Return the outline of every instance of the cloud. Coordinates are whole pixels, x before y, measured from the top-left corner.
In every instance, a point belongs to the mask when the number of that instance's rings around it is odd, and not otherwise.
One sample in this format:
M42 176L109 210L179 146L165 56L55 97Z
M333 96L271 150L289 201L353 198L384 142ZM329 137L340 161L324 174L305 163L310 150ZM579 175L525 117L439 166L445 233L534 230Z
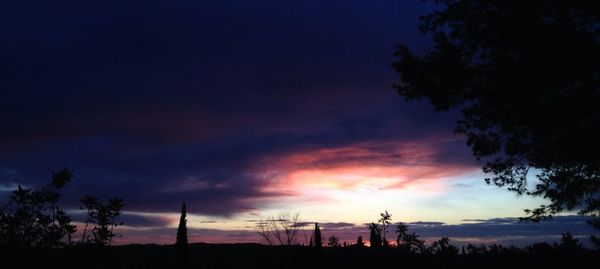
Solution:
M144 228L142 229L155 228L160 228L168 226L179 220L173 216L168 216L164 214L151 213L145 212L126 211L118 217L119 222L123 222L127 227ZM74 222L79 223L84 223L86 219L86 212L82 210L68 210L68 214L72 217Z
M438 152L435 148L444 148L445 140L428 139L421 141L408 141L404 140L351 142L339 147L322 145L316 136L309 149L301 149L295 144L280 142L270 136L260 136L242 138L236 143L193 145L130 153L118 147L112 139L95 139L56 144L47 149L12 160L14 164L20 167L24 178L31 177L38 186L49 180L50 172L45 167L61 167L66 160L74 160L72 166L75 170L75 178L63 197L68 206L79 207L79 197L89 194L105 198L116 196L126 198L128 210L164 212L178 211L181 201L187 202L190 212L221 216L230 216L235 213L256 211L264 201L307 194L311 188L351 189L364 187L377 189L414 188L418 187L420 191L440 192L440 179L468 173L478 168L469 163L441 162L435 157ZM45 162L43 166L29 166L37 160ZM418 143L432 143L420 151ZM46 161L45 156L53 156L53 161ZM91 156L81 152L95 152Z
M325 229L338 229L351 228L355 227L355 224L346 222L326 222L324 223L319 223L319 225Z
M314 169L331 174L336 169L373 176L372 183L381 177L386 187L402 188L404 183L392 187L384 174L412 172L388 170L399 162L423 161L416 154L449 154L453 159L427 160L437 164L471 156L453 142L434 149L406 143L420 137L449 136L456 114L435 114L422 102L408 103L397 97L391 85L398 79L389 64L398 36L410 36L407 41L418 46L418 31L405 25L417 25L416 5L392 1L369 5L348 3L307 3L283 4L234 2L178 1L177 5L150 0L140 4L119 1L81 2L35 8L20 2L0 10L0 23L8 26L0 43L0 70L4 75L0 87L0 122L4 128L0 135L0 157L3 167L16 173L0 178L3 185L18 182L37 188L49 181L51 171L67 165L75 170L75 177L63 195L66 206L78 209L80 196L90 194L105 198L116 196L125 197L127 211L176 212L182 200L188 203L190 212L219 216L230 216L259 209L265 200L297 195L294 190L274 188L273 182L295 177L304 177ZM411 177L420 177L435 171L415 171ZM358 164L381 168L350 170ZM393 143L405 145L400 153ZM288 161L274 163L279 157ZM447 173L439 169L437 177ZM449 174L461 171L448 169ZM322 156L313 160L310 155Z
M1 183L0 186L0 192L11 192L17 189L19 185L20 184L12 183L6 183L8 184ZM21 186L25 188L27 187L25 186Z
M315 200L336 198L329 192L336 191L355 191L363 189L370 189L381 191L400 189L409 189L421 193L437 193L445 191L448 179L472 173L480 168L469 162L457 161L453 159L440 160L437 156L446 143L453 143L455 138L449 137L430 137L412 141L403 140L387 141L368 141L336 147L326 147L269 155L256 162L253 169L263 178L262 188L264 192L282 191L287 195L308 197L312 195Z
M515 224L519 223L519 219L517 218L494 218L490 219L466 219L462 221L469 222L475 222L482 225L488 224L492 225L501 224Z
M413 222L405 223L411 226L436 226L443 225L446 223L442 222L426 221L416 221L418 222Z
M125 212L122 216L119 217L119 221L123 222L125 225L132 226L137 227L135 226L150 227L161 227L166 226L172 223L174 221L171 219L166 217L156 216L141 215L129 213Z

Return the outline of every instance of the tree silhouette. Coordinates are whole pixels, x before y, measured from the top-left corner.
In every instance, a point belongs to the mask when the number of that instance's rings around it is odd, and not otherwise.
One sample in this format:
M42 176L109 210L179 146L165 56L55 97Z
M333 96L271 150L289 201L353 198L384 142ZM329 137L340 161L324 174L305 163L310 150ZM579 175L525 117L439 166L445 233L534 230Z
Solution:
M185 203L182 203L180 221L179 220L179 225L177 230L176 245L178 246L182 246L184 247L188 245L187 230L186 222L187 224L186 215L186 207Z
M76 226L71 225L71 218L61 209L57 206L60 195L59 190L71 181L74 172L68 168L64 168L57 172L53 172L51 183L45 186L40 190L27 189L20 186L16 190L12 192L7 203L0 211L0 246L21 247L59 247L71 245L72 241L72 235L76 230Z
M386 209L384 213L380 213L381 218L377 221L382 224L382 228L383 236L382 241L384 246L388 246L389 242L387 240L386 235L388 226L391 224L391 214L388 213Z
M299 213L280 212L277 216L270 216L265 219L257 223L257 233L271 246L275 241L281 245L291 245L295 244L298 231L301 226L299 223Z
M106 204L101 203L98 198L89 195L80 200L84 205L84 209L87 210L86 223L81 244L106 245L111 246L113 237L115 236L114 229L124 223L118 222L117 219L123 212L124 202L123 198L110 198ZM89 223L95 224L91 231L91 237L85 234L87 232Z
M314 246L315 247L319 248L322 247L322 240L320 228L318 224L319 223L315 223L314 236L313 234Z
M87 195L79 201L84 205L79 209L86 210L86 218L84 222L85 224L81 239L79 244L85 244L91 241L90 236L88 233L88 229L91 224L95 224L99 218L97 213L96 206L99 202L99 198Z
M339 239L336 236L332 235L328 238L328 246L333 247L340 247Z
M399 223L396 229L397 237L397 246L398 250L411 253L424 253L426 250L425 246L424 241L418 239L419 235L412 233L411 234L407 233L407 227L404 223Z
M454 255L458 254L458 249L450 244L450 239L446 237L444 237L439 240L434 242L433 242L431 247L429 251L433 254L442 255Z
M373 248L381 248L382 246L381 230L377 224L373 223L372 222L369 226L370 234L370 239L369 237L370 245Z
M485 182L506 187L513 192L547 198L549 203L532 210L526 210L527 218L535 221L566 210L577 210L582 214L597 216L600 211L600 124L600 27L597 4L593 1L504 1L440 0L446 8L421 17L421 32L432 34L434 46L423 54L411 52L406 45L400 45L396 53L399 59L393 66L401 75L401 82L394 87L407 99L428 98L438 112L456 109L462 111L462 119L457 122L456 131L467 135L467 142L476 158L484 162L483 170L488 176ZM534 174L539 182L533 189L527 186L527 174Z
M571 233L567 231L565 234L562 234L560 245L555 243L555 247L567 251L572 251L570 252L581 250L583 247L581 243L571 235Z
M396 241L396 245L399 247L402 243L403 240L406 235L407 231L407 227L404 223L401 222L397 225L396 229L397 237Z
M360 247L364 247L364 244L362 236L358 236L356 243L356 246Z
M426 249L425 246L424 241L418 239L419 235L418 235L413 232L414 233L404 235L400 244L399 246L398 244L398 249L404 251L412 253L424 253Z

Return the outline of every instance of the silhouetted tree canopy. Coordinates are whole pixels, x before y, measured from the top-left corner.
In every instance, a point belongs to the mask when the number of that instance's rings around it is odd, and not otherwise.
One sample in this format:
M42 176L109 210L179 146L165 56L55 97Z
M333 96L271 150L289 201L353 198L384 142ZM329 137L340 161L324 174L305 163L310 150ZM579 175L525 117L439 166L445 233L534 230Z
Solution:
M340 247L339 239L336 236L332 235L328 238L328 246L333 247Z
M71 181L74 172L68 168L64 168L57 172L53 172L51 183L43 187L39 190L28 189L20 186L10 195L8 203L1 208L0 213L0 246L19 247L60 247L72 244L72 235L76 230L76 226L71 224L71 219L63 210L59 208L58 203L60 196L59 190Z
M576 239L572 236L570 232L567 231L565 234L562 234L560 244L554 243L555 248L559 248L564 250L574 252L572 251L577 251L583 248L582 244L580 243L578 239Z
M86 210L86 218L84 222L85 223L84 228L81 239L79 244L88 244L92 242L91 231L88 233L90 226L90 224L93 225L97 222L98 218L98 211L96 210L96 206L99 202L99 198L87 195L79 201L84 205L79 209Z
M444 9L421 17L420 30L433 36L433 47L423 54L411 52L407 46L400 45L396 53L400 60L392 65L401 74L401 83L394 86L405 99L429 99L437 111L460 109L463 118L457 123L456 132L468 135L467 142L476 158L484 162L483 170L488 174L486 182L507 188L518 193L548 198L549 204L527 211L529 219L536 220L567 210L577 210L582 214L597 216L600 210L600 90L598 86L600 65L600 32L599 11L596 1L509 1L499 0L477 1L443 0ZM534 187L528 188L526 175L533 173L540 182Z
M398 250L409 253L425 253L426 249L424 241L418 239L419 235L413 232L410 235L407 231L407 226L403 223L399 223L396 228L397 238L396 243L397 241L397 246Z
M381 230L383 234L382 239L382 243L384 246L388 246L390 244L389 243L386 237L388 227L391 223L392 218L390 217L392 216L386 209L384 213L380 213L381 218L377 221L382 224L382 228Z
M111 245L113 237L116 236L113 229L125 223L118 222L118 217L123 213L124 202L123 198L110 198L106 204L101 202L97 197L86 195L81 201L84 207L82 207L87 213L81 244L88 245L99 245L97 246ZM90 224L95 224L91 229L91 236L87 232Z
M176 243L177 246L187 246L188 242L187 233L187 229L186 222L187 224L186 215L186 207L185 203L182 203L180 221L179 220L179 225L177 230Z
M397 235L396 244L398 246L400 246L402 243L403 238L404 238L407 233L407 226L403 223L400 222L397 226L395 231Z
M430 246L429 252L433 254L444 255L454 255L458 254L458 249L454 246L450 245L450 239L446 237L444 237L439 240L434 242L433 242L431 248Z

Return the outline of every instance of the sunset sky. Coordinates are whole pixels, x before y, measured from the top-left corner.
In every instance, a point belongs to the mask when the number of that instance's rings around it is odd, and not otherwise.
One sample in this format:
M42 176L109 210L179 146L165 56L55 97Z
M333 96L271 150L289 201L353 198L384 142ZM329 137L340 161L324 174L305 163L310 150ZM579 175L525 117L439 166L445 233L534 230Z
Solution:
M417 52L429 47L429 38L417 32L418 16L434 10L433 4L416 1L214 1L202 0L156 1L1 1L0 6L0 199L3 203L15 186L38 187L50 181L51 171L67 166L73 169L75 178L65 191L61 202L77 220L81 220L78 201L85 193L105 198L116 196L125 198L125 214L117 243L174 243L181 202L187 202L191 242L261 242L254 230L257 221L282 211L299 212L303 222L321 222L325 235L336 234L344 241L354 241L357 235L369 237L365 223L376 222L380 213L388 209L394 222L406 222L426 239L447 236L459 242L498 242L515 244L556 239L567 230L581 236L591 234L583 218L568 215L540 224L520 224L513 218L523 216L523 209L535 207L545 202L486 185L480 164L472 156L464 137L453 133L459 112L435 113L428 101L405 101L391 86L401 81L391 66L396 45L404 42Z

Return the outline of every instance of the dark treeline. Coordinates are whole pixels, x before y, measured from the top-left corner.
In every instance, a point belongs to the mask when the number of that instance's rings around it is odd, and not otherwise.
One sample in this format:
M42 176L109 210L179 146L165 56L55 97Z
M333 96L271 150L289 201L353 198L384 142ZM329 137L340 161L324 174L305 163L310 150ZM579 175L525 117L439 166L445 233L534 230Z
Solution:
M178 246L140 245L114 246L107 248L78 248L32 249L27 251L9 250L3 251L4 263L18 264L25 268L39 266L78 268L168 268L176 266L186 266L197 268L396 268L400 267L421 268L567 268L571 267L582 268L587 264L598 263L599 253L579 248L571 249L563 245L536 244L524 249L498 246L482 246L465 248L465 254L440 252L419 254L399 251L394 248L374 248L353 246L341 247L271 246L256 244L199 244L187 245L187 255L180 255L181 250Z

